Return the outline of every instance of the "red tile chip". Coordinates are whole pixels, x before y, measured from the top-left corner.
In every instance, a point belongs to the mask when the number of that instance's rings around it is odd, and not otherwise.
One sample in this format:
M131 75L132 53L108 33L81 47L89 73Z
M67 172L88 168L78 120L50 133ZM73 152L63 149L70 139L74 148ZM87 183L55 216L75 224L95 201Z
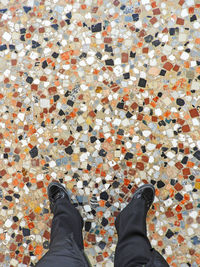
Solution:
M177 17L176 24L180 25L184 25L184 19L178 18Z
M167 70L168 71L170 71L173 67L173 66L170 62L166 62L163 66L163 68Z
M195 108L190 110L189 111L190 115L192 118L199 117L199 113L197 109Z
M190 132L190 129L189 125L185 125L183 126L182 127L182 131L185 132Z

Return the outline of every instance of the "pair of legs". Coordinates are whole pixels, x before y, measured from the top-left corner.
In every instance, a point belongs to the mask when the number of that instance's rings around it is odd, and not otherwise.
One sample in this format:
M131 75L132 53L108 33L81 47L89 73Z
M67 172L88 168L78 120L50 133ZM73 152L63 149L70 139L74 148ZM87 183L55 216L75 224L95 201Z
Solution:
M152 248L147 236L146 225L146 217L149 207L148 199L146 199L139 193L144 190L139 188L136 192L131 202L120 213L116 218L115 225L118 236L118 243L116 249L114 263L114 267L143 267L141 266L150 267L167 267L168 265L162 256ZM66 192L59 195L59 191L55 201L50 196L50 201L53 205L52 210L54 214L52 223L50 247L49 251L44 256L37 264L36 267L53 267L57 265L63 267L67 266L71 267L90 266L84 254L83 238L82 236L83 220L78 211L71 203L66 196ZM152 200L150 204L151 206L153 199ZM62 185L60 191L62 191Z

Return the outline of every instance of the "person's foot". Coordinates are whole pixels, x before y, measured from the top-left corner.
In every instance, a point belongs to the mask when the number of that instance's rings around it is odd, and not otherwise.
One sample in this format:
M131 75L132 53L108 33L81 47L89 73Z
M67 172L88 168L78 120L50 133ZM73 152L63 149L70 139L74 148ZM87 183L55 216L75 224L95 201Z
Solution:
M58 182L51 182L48 186L47 190L48 196L50 203L50 207L52 214L54 211L55 204L58 199L62 199L66 198L69 202L69 197L67 191L63 185Z
M144 184L146 185L143 185L136 190L133 195L132 200L134 199L138 199L141 198L145 200L146 206L147 211L148 211L152 204L154 200L155 193L155 189L153 185L149 184Z

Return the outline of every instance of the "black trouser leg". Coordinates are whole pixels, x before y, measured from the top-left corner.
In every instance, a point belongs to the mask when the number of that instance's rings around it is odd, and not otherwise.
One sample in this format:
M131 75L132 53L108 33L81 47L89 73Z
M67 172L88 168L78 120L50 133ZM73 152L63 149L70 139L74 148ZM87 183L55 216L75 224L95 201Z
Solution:
M150 267L170 267L162 256L162 255L152 248L149 239L147 238L146 219L147 212L145 210L145 200L141 199L133 199L122 211L117 217L115 222L115 226L118 234L118 243L116 249L114 263L114 267L139 267L143 266Z
M147 237L146 224L145 200L141 199L133 199L122 211L117 217L115 223L116 228L118 235L118 243L116 248L115 257L115 267L124 267L135 266L145 264L150 260L151 254L151 245Z
M70 202L65 199L57 199L54 211L54 215L52 223L51 234L51 238L49 251L46 253L36 265L36 267L53 267L57 266L66 267L85 267L89 265L85 257L83 250L84 249L82 233L83 224L83 220L79 212Z
M76 243L81 250L84 248L83 243L82 231L83 225L83 220L79 212L70 202L65 199L58 199L55 206L54 215L52 222L51 233L51 237L50 248L54 246L57 242L63 239L63 237L71 233L73 233L74 239Z

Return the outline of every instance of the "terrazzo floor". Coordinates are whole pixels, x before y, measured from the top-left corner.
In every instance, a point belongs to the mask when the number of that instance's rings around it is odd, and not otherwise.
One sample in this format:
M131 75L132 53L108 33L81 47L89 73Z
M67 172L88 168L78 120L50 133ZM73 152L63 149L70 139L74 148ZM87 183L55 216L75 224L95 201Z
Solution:
M84 240L85 250L94 266L113 266L113 259L117 238L114 226L114 220L119 211L125 207L137 187L145 183L152 183L156 189L156 196L154 204L148 215L148 234L152 244L165 258L171 267L200 267L200 15L200 2L196 0L156 0L127 1L123 0L48 0L0 0L0 7L0 256L0 266L33 266L49 248L51 217L46 189L51 180L59 180L67 187L84 218Z

